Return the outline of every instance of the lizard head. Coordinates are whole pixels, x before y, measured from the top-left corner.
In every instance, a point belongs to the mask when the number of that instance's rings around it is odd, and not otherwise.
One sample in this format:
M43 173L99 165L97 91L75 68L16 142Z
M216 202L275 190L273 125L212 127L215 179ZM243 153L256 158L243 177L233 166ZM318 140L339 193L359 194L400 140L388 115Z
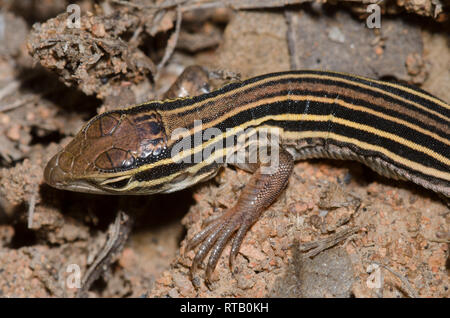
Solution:
M134 111L130 109L107 112L99 115L90 120L68 144L48 162L44 172L44 178L47 183L56 188L80 192L97 193L125 193L132 183L134 175L142 166L156 162L167 157L167 137L162 119L157 110L153 109L146 111Z

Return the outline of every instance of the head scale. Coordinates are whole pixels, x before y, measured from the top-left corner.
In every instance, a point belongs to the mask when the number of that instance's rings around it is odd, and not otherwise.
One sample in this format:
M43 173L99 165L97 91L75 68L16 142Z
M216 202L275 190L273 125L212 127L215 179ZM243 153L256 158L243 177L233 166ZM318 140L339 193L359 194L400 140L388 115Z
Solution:
M160 114L155 110L135 112L124 110L117 110L98 115L88 122L68 145L50 160L45 170L44 175L45 181L54 187L82 192L99 193L114 193L127 186L133 176L132 170L144 164L155 162L167 156L167 134Z

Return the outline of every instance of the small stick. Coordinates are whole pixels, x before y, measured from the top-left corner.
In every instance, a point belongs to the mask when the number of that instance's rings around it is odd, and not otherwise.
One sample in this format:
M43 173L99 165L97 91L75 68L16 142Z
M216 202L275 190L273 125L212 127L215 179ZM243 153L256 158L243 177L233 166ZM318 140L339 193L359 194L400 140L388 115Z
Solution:
M0 105L0 112L4 112L9 111L16 108L20 107L33 100L37 97L33 96L30 96L25 98L19 99L14 102L13 103Z
M312 242L304 243L299 246L299 250L303 252L306 251L310 251L304 254L305 257L313 257L325 250L335 245L344 240L358 231L360 227L351 227L353 228L348 228L341 231L331 236L324 239Z
M132 218L123 211L119 211L116 217L114 224L111 225L108 231L108 238L104 246L100 251L91 266L87 270L82 280L81 287L77 294L77 298L85 297L87 292L94 281L107 270L114 260L114 259L122 250L127 240L132 227Z
M0 90L0 100L1 100L15 91L19 88L20 84L20 82L18 81L12 81Z
M157 73L155 76L155 82L158 77L160 72L160 71L165 65L170 58L175 48L178 41L180 29L181 28L182 16L182 12L180 6L177 6L176 13L177 11L176 25L174 33L170 36L163 59L161 61L157 66Z
M36 191L33 191L33 195L32 193L28 206L29 205L27 213L28 219L28 228L31 229L33 225L33 218L35 210L36 200Z
M418 298L418 295L409 282L405 277L400 274L396 272L386 265L383 264L375 261L370 261L370 263L373 263L378 265L384 268L390 272L394 275L401 280L402 284L406 287L406 291L408 292L408 296L412 298Z
M182 0L178 1L174 0L169 0L164 3L160 4L152 5L143 5L121 0L112 0L112 2L117 4L124 5L140 9L147 9L145 8L152 9L165 9L177 6L184 3L188 1L189 0Z
M292 70L296 70L298 67L297 63L296 40L296 29L297 16L295 16L294 12L290 10L285 10L285 16L287 24L287 36L288 46L290 58L290 66Z

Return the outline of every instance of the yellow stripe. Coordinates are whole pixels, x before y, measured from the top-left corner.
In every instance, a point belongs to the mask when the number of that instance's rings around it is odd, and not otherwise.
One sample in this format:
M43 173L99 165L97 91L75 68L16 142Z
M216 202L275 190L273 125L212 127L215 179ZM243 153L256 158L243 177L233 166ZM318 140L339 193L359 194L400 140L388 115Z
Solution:
M413 95L416 95L422 98L432 102L442 107L450 110L450 105L442 101L441 100L429 95L421 93L421 92L404 86L398 85L394 83L381 81L359 76L352 75L348 74L335 72L338 74L341 74L361 79L375 83L388 86L404 91Z
M367 143L354 138L350 138L339 134L320 131L312 131L294 132L288 131L282 133L282 137L287 139L298 140L309 138L330 138L342 142L357 145L359 148L370 151L375 151L381 153L399 163L423 174L434 176L450 182L450 174L421 164L402 157L380 146ZM139 182L139 181L132 182L126 190L128 190L140 186L154 186L169 181L183 172L180 172L175 174L166 176L155 180ZM194 173L210 163L202 161L188 170ZM230 149L224 148L222 150L214 153L213 158L215 160L223 157ZM270 128L270 126L262 126L257 128Z
M134 188L139 187L151 187L167 182L188 171L191 175L195 175L199 170L206 166L211 164L216 161L222 158L231 152L232 153L236 151L238 146L234 145L231 147L225 147L214 152L211 157L183 171L179 171L175 173L156 179L148 181L134 181L125 188L120 191L128 191ZM211 172L207 172L195 178L194 180L201 180L205 177L211 174ZM256 130L263 128L272 128L269 126L260 126ZM193 181L192 184L199 182L197 181ZM217 137L219 137L227 134L225 133ZM248 145L248 140L247 142L244 146Z
M442 137L435 133L431 132L416 125L401 119L394 117L385 114L360 105L355 105L339 100L338 104L347 108L359 111L366 112L381 118L398 123L399 124L406 126L421 133L429 136L446 144L450 146L450 141L446 138Z
M224 137L218 136L194 148L180 153L174 160L176 161L189 156L200 151L216 141L220 138L225 138L236 133L235 130L243 130L251 126L257 126L263 122L269 120L276 120L280 121L285 120L302 122L303 121L329 121L334 122L379 136L386 138L415 150L426 154L440 161L446 165L450 166L450 159L443 156L428 148L396 135L372 127L367 125L357 123L344 119L330 115L316 115L294 114L282 114L280 115L270 115L249 121L226 132ZM215 121L221 122L224 118L221 118ZM306 96L295 96L302 99ZM283 96L283 98L289 98L293 96ZM242 110L237 110L236 113L238 113ZM183 155L186 151L187 155ZM207 127L203 127L205 130Z
M202 101L194 104L166 111L163 113L170 115L188 111L204 105L207 103L216 101L225 97L228 97L232 95L254 87L268 82L280 80L288 78L298 79L305 78L314 78L334 81L358 86L362 88L380 93L414 106L427 112L435 115L448 122L449 121L448 117L415 102L404 98L395 94L385 91L385 90L342 78L323 75L305 74L287 74L279 76L271 77L244 86ZM424 95L410 89L411 93L419 96ZM379 82L372 80L360 77L363 79L371 81L375 83ZM401 87L394 84L390 84L394 87L400 88ZM341 73L341 74L350 76L350 75ZM439 101L439 105L443 104ZM378 83L387 84L383 82ZM133 106L127 109L135 107Z
M136 173L157 167L157 166L170 164L187 157L204 149L211 144L221 139L224 140L228 137L246 129L252 126L257 126L268 120L276 120L280 121L291 120L300 122L305 121L331 121L354 128L387 138L415 150L426 154L440 161L446 165L450 165L450 159L439 154L430 149L400 137L394 134L388 133L370 126L355 123L351 121L327 115L282 114L274 116L270 115L249 121L226 132L194 148L180 152L175 158L168 158L163 160L139 167L133 170L107 174L97 174L102 179L112 177L117 177L121 175L127 175ZM379 151L392 159L401 163L406 166L423 173L427 171L432 172L431 176L436 176L443 175L448 176L445 179L450 181L450 174L440 171L436 169L427 167L420 164L397 155L380 146L372 145L372 149L384 149L384 151ZM363 145L370 145L366 143L353 138L342 138L336 140L352 140L352 143L358 146ZM330 137L339 134L329 133ZM170 180L173 176L170 175L166 177ZM360 147L368 150L367 146ZM86 176L92 178L96 175Z
M383 154L389 158L404 165L405 166L423 174L434 176L441 179L445 180L450 181L450 173L445 172L431 167L428 167L416 162L400 156L380 146L367 143L359 140L355 138L351 138L341 135L333 133L324 132L316 131L307 131L303 132L285 132L282 137L291 138L330 138L338 141L352 144L356 145L360 148L366 150L379 152Z
M175 178L181 174L186 173L185 171L182 171L157 179L149 181L134 181L128 184L126 188L120 189L120 192L126 192L138 187L149 188L169 181ZM210 171L200 175L196 175L196 172L208 164L202 163L204 164L199 164L190 168L189 170L194 178L191 180L190 185L194 185L211 176L212 172ZM167 187L163 187L163 191L172 190L166 193L178 191L176 189L170 190L174 186L168 183ZM192 169L197 167L199 169Z
M100 183L100 185L105 185L116 182L129 178L130 178L130 175L122 175L116 178L108 179L107 179Z
M443 163L448 166L450 166L450 159L428 148L401 137L397 135L380 130L367 125L357 123L347 120L336 117L333 117L332 122L336 122L343 125L357 129L362 130L375 135L381 136L388 139L406 146L417 151L424 153Z
M361 105L355 105L339 99L304 95L282 95L260 100L259 101L247 104L239 108L236 108L219 117L214 120L202 125L202 129L207 129L213 127L230 118L242 112L262 105L290 100L299 101L307 101L333 104L337 104L343 107L355 110L366 112L384 119L392 121L405 126L427 135L448 145L450 145L450 141L447 139L411 123L376 111ZM193 134L195 128L190 128L189 134ZM177 141L169 141L169 145ZM300 117L299 122L304 118Z

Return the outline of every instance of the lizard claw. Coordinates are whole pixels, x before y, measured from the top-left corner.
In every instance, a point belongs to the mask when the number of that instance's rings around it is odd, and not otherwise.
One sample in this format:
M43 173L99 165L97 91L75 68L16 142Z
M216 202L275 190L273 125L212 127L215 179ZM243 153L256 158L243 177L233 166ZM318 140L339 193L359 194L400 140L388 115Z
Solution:
M188 244L186 249L189 250L195 246L200 245L198 250L194 258L191 268L191 278L201 262L202 263L208 253L211 253L207 263L206 274L206 281L208 282L228 241L234 236L229 257L229 265L232 270L237 254L245 236L250 227L255 223L262 213L278 196L285 187L288 181L289 176L293 168L293 160L291 155L286 151L281 148L279 154L279 164L277 169L273 173L267 174L263 173L258 167L249 182L244 188L235 206L213 221L193 237Z
M189 241L186 250L189 250L198 245L200 245L192 263L190 272L192 277L196 270L206 257L209 252L210 254L207 264L205 275L206 282L209 282L212 274L227 243L237 230L239 234L233 238L232 249L230 255L230 265L232 268L232 265L241 245L246 232L254 222L248 218L248 210L241 211L234 207L226 212L220 217L198 233ZM259 216L259 212L258 215L254 220L256 220Z

